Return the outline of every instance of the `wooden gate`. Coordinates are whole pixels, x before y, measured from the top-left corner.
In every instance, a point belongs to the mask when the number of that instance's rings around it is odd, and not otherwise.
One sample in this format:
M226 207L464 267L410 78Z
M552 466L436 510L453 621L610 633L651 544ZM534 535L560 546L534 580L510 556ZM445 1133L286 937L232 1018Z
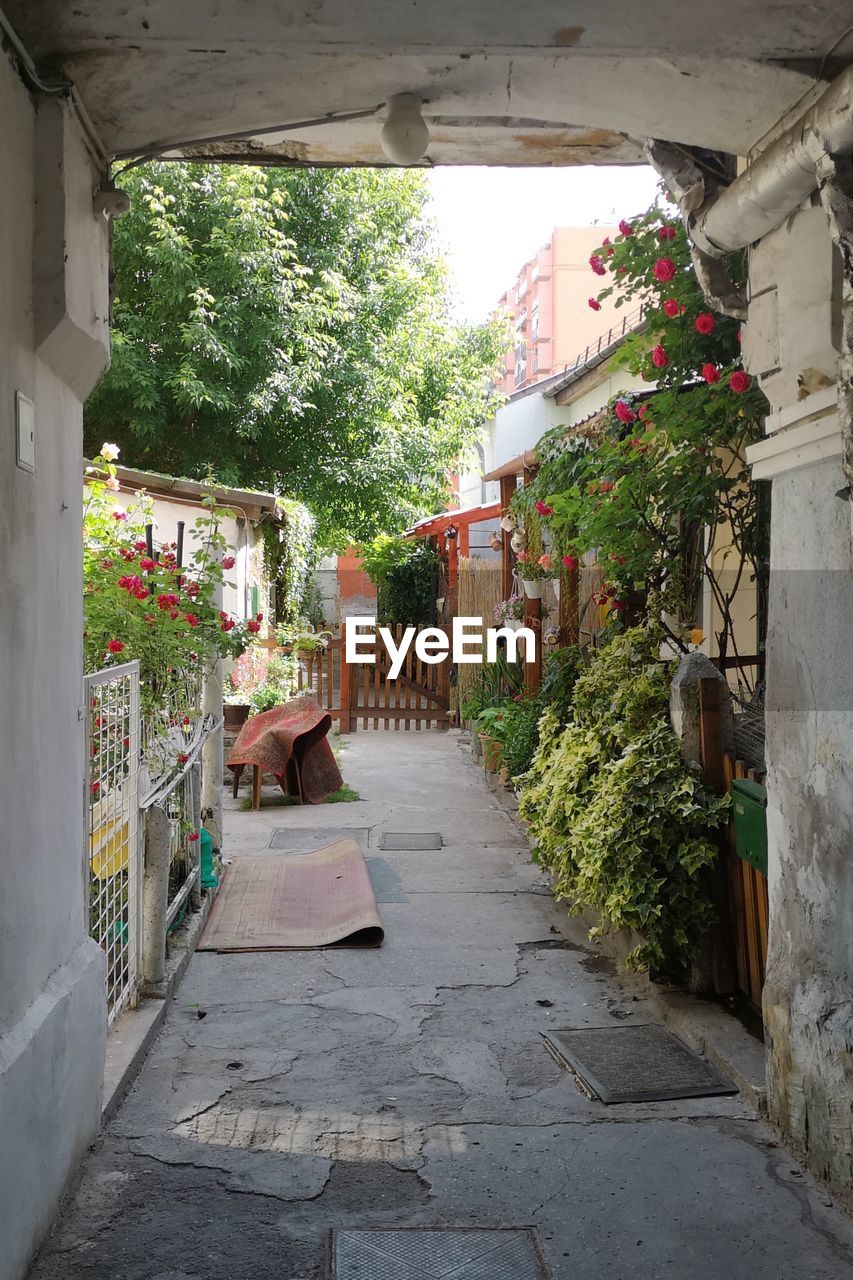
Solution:
M378 635L373 652L376 660L373 664L348 664L345 659L345 640L341 641L344 655L341 662L340 725L342 732L354 732L359 728L416 730L447 727L449 702L449 658L437 664L426 664L416 656L414 642L408 650L401 671L392 681L389 676L392 660ZM405 629L402 624L397 624L393 629L395 645L399 646ZM362 637L361 648L367 650L366 637Z
M718 991L725 993L736 987L756 1012L760 1014L767 955L769 909L766 876L740 857L736 850L732 820L720 839L720 852L712 872L715 914L715 979ZM723 750L720 713L720 682L713 679L699 679L700 726L703 776L707 784L719 793L731 793L733 778L748 778L759 780L755 772Z

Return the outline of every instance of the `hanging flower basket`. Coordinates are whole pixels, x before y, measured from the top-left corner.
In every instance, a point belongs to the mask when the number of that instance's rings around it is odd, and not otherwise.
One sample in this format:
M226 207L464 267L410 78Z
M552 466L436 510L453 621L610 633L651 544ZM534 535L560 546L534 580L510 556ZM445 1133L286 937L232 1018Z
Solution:
M520 581L527 598L533 600L541 600L543 593L543 579L532 580L520 577Z

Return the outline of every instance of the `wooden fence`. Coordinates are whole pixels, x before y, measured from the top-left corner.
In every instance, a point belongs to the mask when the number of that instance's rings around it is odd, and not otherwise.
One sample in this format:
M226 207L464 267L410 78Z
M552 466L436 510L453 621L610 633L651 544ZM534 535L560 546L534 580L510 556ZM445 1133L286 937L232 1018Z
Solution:
M733 821L731 818L720 842L720 852L713 873L713 894L716 919L714 942L716 988L723 993L737 989L759 1013L766 968L769 909L766 876L739 856L736 852ZM719 679L707 678L699 680L700 731L703 775L707 784L719 794L732 793L732 781L740 777L762 782L763 777L757 770L749 768L723 749L720 700L721 686Z

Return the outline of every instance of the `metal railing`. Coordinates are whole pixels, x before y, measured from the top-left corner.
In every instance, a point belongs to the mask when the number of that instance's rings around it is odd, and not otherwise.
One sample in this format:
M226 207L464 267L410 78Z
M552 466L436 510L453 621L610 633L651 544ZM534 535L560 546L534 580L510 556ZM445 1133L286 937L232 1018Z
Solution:
M139 663L132 662L88 675L84 679L87 739L86 764L87 832L85 856L89 879L89 932L105 953L107 1010L110 1023L127 1006L135 1003L140 974L142 861L139 821L138 789L140 741Z
M609 353L609 349L619 343L626 335L639 327L645 318L645 307L642 305L630 313L626 314L618 324L614 325L594 342L589 344L576 358L573 364L566 366L563 376L568 379L572 375L584 369L604 355Z

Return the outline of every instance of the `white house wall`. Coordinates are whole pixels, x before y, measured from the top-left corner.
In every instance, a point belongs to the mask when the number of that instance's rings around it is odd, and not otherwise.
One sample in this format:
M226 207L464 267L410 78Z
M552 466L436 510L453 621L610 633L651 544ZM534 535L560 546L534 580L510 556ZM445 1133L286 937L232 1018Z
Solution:
M0 507L0 651L4 657L0 687L0 1005L0 1280L20 1277L49 1224L76 1163L96 1135L99 1121L106 1028L103 953L88 937L88 879L84 867L84 771L82 685L81 499L82 399L107 363L106 224L92 213L92 192L97 180L73 120L58 100L42 98L38 109L4 57L0 55L0 166L4 194L0 207ZM35 474L16 466L15 392L35 402Z

